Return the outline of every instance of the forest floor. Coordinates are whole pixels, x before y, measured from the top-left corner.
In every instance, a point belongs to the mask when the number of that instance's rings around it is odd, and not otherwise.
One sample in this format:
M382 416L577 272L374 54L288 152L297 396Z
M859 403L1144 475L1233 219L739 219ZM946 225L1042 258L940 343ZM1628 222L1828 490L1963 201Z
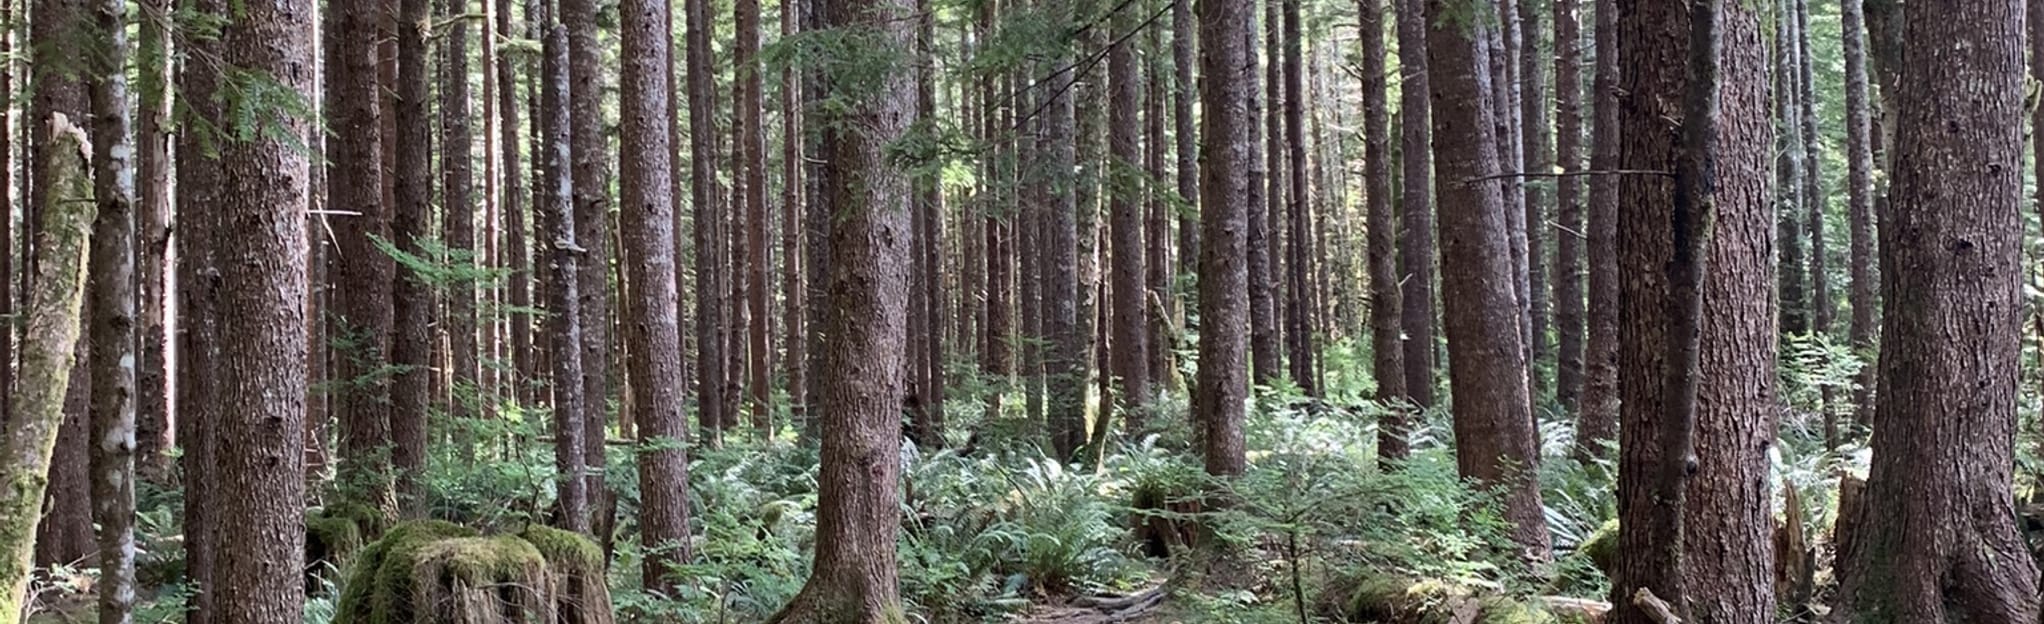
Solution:
M1164 587L1156 587L1125 596L1083 596L1071 600L1062 605L1039 605L1014 621L1018 624L1119 624L1157 621L1162 614L1159 608L1168 594Z

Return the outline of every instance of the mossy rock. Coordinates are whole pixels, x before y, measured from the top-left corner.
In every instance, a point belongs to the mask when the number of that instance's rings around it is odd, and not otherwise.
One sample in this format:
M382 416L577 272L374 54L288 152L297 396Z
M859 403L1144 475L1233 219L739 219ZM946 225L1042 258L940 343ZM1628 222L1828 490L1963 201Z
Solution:
M1354 579L1348 595L1346 616L1350 621L1389 624L1428 624L1435 621L1435 613L1450 611L1467 600L1470 593L1468 589L1441 580L1417 579L1393 575L1379 575L1369 574Z
M443 539L476 536L476 531L454 524L435 520L419 520L396 524L381 538L364 546L350 565L344 579L342 594L334 618L334 624L399 624L413 621L411 573L419 551L428 544Z

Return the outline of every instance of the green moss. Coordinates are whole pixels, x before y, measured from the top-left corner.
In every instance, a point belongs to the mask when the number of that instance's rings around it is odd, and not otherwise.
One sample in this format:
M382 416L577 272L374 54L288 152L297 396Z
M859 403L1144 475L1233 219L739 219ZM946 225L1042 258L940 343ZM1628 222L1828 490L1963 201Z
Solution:
M440 539L475 536L476 531L447 522L432 520L402 522L392 527L383 537L363 547L346 574L341 597L334 619L334 624L399 624L410 621L412 589L412 571L420 549Z
M1494 597L1481 601L1481 613L1476 624L1557 624L1560 620L1545 608L1537 604L1508 598Z
M381 536L391 523L391 515L386 511L375 506L356 501L348 500L327 505L322 511L322 516L347 519L357 527L363 537L367 539L374 539Z
M518 536L537 550L555 570L580 575L601 574L605 567L605 557L601 548L591 539L575 532L534 524L526 527Z
M415 553L414 571L424 573L429 569L438 571L443 578L456 579L479 585L521 578L537 570L545 569L547 563L541 552L530 543L516 536L499 535L486 537L461 537L437 540L422 545Z
M1606 522L1582 543L1578 550L1584 555L1588 557L1594 566L1609 578L1613 576L1618 561L1619 525L1615 518Z

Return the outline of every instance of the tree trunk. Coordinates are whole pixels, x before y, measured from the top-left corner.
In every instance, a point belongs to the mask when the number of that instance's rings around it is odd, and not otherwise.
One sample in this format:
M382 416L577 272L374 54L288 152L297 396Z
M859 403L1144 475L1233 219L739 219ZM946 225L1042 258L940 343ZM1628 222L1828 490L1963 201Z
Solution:
M1585 376L1574 456L1582 462L1609 456L1609 445L1617 439L1620 404L1619 371L1619 330L1620 280L1617 250L1617 224L1619 216L1619 176L1602 175L1589 177L1586 252L1588 267L1587 338L1585 349ZM1590 170L1607 171L1618 169L1621 155L1617 25L1615 0L1595 0L1595 67L1591 92L1593 113Z
M1584 379L1585 310L1583 253L1586 236L1584 213L1584 181L1579 177L1565 177L1556 179L1555 232L1556 249L1551 276L1553 287L1553 316L1557 347L1555 361L1555 399L1567 414L1580 414ZM1580 0L1553 0L1555 68L1557 171L1567 175L1582 172L1585 164L1582 92L1582 32L1579 14Z
M1112 239L1112 328L1111 373L1118 381L1118 393L1102 401L1105 408L1117 403L1131 411L1126 419L1129 431L1142 430L1144 410L1150 396L1149 317L1144 209L1140 195L1143 182L1136 173L1142 167L1141 134L1144 128L1137 109L1144 103L1136 49L1128 42L1110 48L1108 62L1111 107L1109 121L1111 162L1108 167ZM1116 33L1131 33L1140 26L1140 9L1128 8L1116 12L1112 24Z
M90 412L91 518L97 529L99 580L97 584L99 624L125 624L132 620L135 604L135 448L136 444L135 367L135 148L127 78L126 3L116 0L102 0L93 4L92 42L100 53L88 56L94 198L97 204L90 249L89 287L92 313L90 337L92 392Z
M390 386L384 377L392 331L393 260L375 242L390 239L390 206L383 204L378 182L384 167L377 128L381 110L376 68L378 4L375 0L342 0L329 4L332 42L327 67L327 118L334 131L329 142L328 208L357 214L330 219L338 257L333 264L334 282L343 294L332 308L330 333L341 351L334 361L333 378L344 382L338 395L341 451L340 479L368 489L356 493L372 504L387 507L393 500L389 470L391 435Z
M1389 121L1384 30L1386 14L1385 0L1359 0L1363 85L1365 192L1367 207L1368 253L1372 374L1377 381L1377 400L1383 410L1378 423L1378 453L1381 463L1388 467L1407 458L1410 452L1406 378L1401 320L1403 312L1397 263L1398 220L1393 208Z
M888 160L887 147L905 135L915 99L913 76L898 69L861 83L833 82L831 92L859 95L822 127L834 153L823 180L834 205L842 208L830 222L831 271L825 317L829 341L819 379L823 427L818 506L817 547L810 578L800 593L768 622L872 624L901 621L895 554L898 526L900 416L906 373L902 350L908 301L909 241L898 234L909 230L910 178ZM906 54L913 44L913 23L895 18L913 8L907 0L859 0L824 4L824 26L866 33L853 45L873 47L852 54Z
M441 170L442 237L452 266L486 267L486 257L477 244L475 226L472 117L470 107L468 58L469 22L467 14L473 0L445 0L446 28L441 34L438 95L441 142L436 146ZM476 307L478 284L469 280L456 280L438 294L445 300L442 325L446 326L451 377L449 416L457 431L466 430L480 396ZM472 444L463 433L455 439Z
M64 400L81 328L80 316L85 288L87 248L95 211L87 162L90 145L82 129L70 125L67 116L55 116L39 160L46 207L38 211L43 219L34 287L27 292L20 392L12 395L11 420L0 441L6 460L0 464L0 481L13 495L0 500L0 621L21 621L33 562L34 543L55 446L64 416Z
M1166 98L1170 95L1164 80L1164 63L1158 56L1164 52L1163 39L1164 27L1147 26L1147 46L1150 56L1142 61L1146 84L1143 93L1145 99L1143 151L1146 175L1142 187L1146 194L1145 239L1146 305L1156 302L1146 315L1147 325L1145 339L1148 381L1174 393L1180 389L1172 344L1175 338L1173 319L1178 316L1178 305L1172 285L1177 266L1173 258L1172 217L1176 204L1169 198L1166 183L1170 178L1166 168Z
M1400 68L1400 181L1401 187L1399 261L1401 280L1401 322L1406 395L1420 411L1434 406L1437 383L1435 361L1436 345L1435 266L1436 254L1433 206L1433 159L1430 102L1430 81L1427 69L1427 23L1423 8L1425 0L1397 0L1397 34Z
M186 622L215 622L217 539L215 446L218 411L213 396L218 387L215 371L220 358L218 339L218 283L214 250L214 206L221 192L218 161L210 158L185 158L176 162L177 286L179 292L176 402L174 409L181 451L182 481L186 488L182 512L187 584L194 590L186 605ZM222 77L217 66L189 63L182 68L177 88L186 98L188 120L218 120L222 110L214 96ZM179 133L178 154L202 154L207 140L196 133ZM221 42L216 37L189 40L191 54L219 55ZM200 0L195 8L202 15L219 15L227 9L223 1Z
M1871 104L1867 60L1867 30L1864 6L1861 0L1841 1L1842 43L1845 70L1847 187L1849 230L1849 306L1851 310L1849 336L1852 349L1870 361L1875 350L1877 269L1873 206L1873 141L1870 112ZM1854 423L1867 424L1872 408L1870 401L1878 367L1869 362L1856 377L1851 407ZM2031 27L2039 26L2044 17L2032 15ZM2044 38L2032 36L2032 47Z
M1305 93L1302 57L1303 37L1300 25L1300 0L1282 0L1283 125L1285 134L1287 190L1286 200L1287 228L1285 274L1286 278L1285 335L1290 376L1307 396L1319 396L1314 360L1315 291L1308 274L1312 264L1310 259L1315 238L1310 216L1313 211L1309 181L1311 167L1307 157L1307 141L1304 117Z
M37 564L67 564L84 559L94 551L94 536L91 525L89 403L89 362L84 361L85 341L74 346L80 353L80 365L71 370L70 391L65 396L65 418L61 426L50 476L51 492L36 545ZM85 124L89 111L81 61L64 53L62 43L91 30L83 0L55 0L32 5L29 33L32 101L29 117L34 122L28 153L35 154L52 141L49 118L60 112ZM30 209L28 223L49 207L47 185L30 186L25 203ZM31 267L43 251L36 234L31 232L25 257ZM37 155L28 171L39 169L41 156ZM24 293L36 287L31 279L24 287Z
M1535 0L1517 0L1520 39L1517 50L1517 82L1521 141L1521 172L1552 173L1556 166L1556 148L1550 116L1551 96L1545 72L1548 68L1547 60L1556 58L1549 50L1549 32L1541 22L1542 11ZM1547 234L1551 229L1547 220L1554 211L1555 194L1546 184L1534 183L1531 178L1521 178L1527 238L1527 255L1530 355L1529 365L1536 367L1554 356L1549 334L1552 306L1547 260ZM1537 371L1532 375L1533 395L1536 399L1542 395L1544 381Z
M1046 407L1052 435L1052 445L1057 457L1069 460L1085 441L1084 420L1090 322L1082 322L1082 292L1080 211L1087 209L1081 198L1084 181L1056 183L1044 207L1041 244L1045 253L1042 283L1042 330L1051 347L1044 361L1047 388ZM1045 152L1046 173L1069 171L1091 166L1080 162L1083 129L1069 85L1078 78L1069 72L1055 81L1044 111L1045 118L1041 149ZM1063 19L1078 19L1077 0L1050 0L1053 13ZM1071 62L1083 61L1084 51L1072 51Z
M757 59L760 35L760 9L758 0L736 0L735 5L735 37L734 72L738 83L735 120L738 126L736 154L741 163L737 173L742 179L745 220L746 270L746 305L749 311L748 336L749 405L752 424L763 438L770 435L770 327L772 320L768 305L770 295L768 279L770 257L767 236L769 217L766 206L765 133L763 129L762 65Z
M218 343L223 356L217 364L216 414L220 433L214 453L217 489L213 504L221 519L218 554L213 591L218 622L229 624L280 624L303 620L304 498L302 422L308 387L304 368L309 347L305 330L307 181L310 167L306 153L286 137L303 136L311 120L279 118L287 132L222 143L219 148L220 183L215 224L220 324ZM271 4L249 3L222 32L223 65L253 74L300 98L311 94L314 51L304 36L314 18L316 4L308 0L287 0Z
M529 17L545 31L542 73L538 76L542 92L538 136L543 137L543 153L534 154L544 171L534 183L540 192L538 227L547 268L544 285L547 312L544 330L552 362L552 412L555 465L561 481L557 486L558 526L569 531L590 532L589 493L583 476L588 459L584 453L580 342L583 322L577 305L579 273L576 266L581 249L577 243L572 204L572 169L570 105L566 29L550 16L545 19Z
M420 472L425 468L431 367L430 323L431 295L422 277L400 269L393 280L394 323L391 340L392 366L398 366L392 391L391 431L394 444L392 456L397 474L399 507L407 518L424 516ZM431 0L402 0L397 32L399 55L396 116L399 130L394 171L397 200L392 219L393 243L402 251L422 258L429 257L422 246L427 238L431 196L430 181L430 122L427 104L429 70L425 48Z
M1800 102L1798 49L1795 42L1800 37L1793 11L1793 0L1780 0L1776 17L1774 102L1777 127L1788 130L1777 134L1778 182L1775 191L1780 198L1782 208L1779 212L1781 330L1786 336L1809 332L1809 303L1803 242L1806 233L1803 229L1804 213L1803 181L1805 152L1800 131Z
M1195 273L1200 257L1200 238L1201 228L1199 215L1201 176L1198 161L1198 135L1195 126L1194 112L1197 86L1194 80L1196 40L1193 8L1184 2L1173 2L1171 10L1173 86L1173 125L1176 189L1183 206L1179 210L1178 258L1181 264L1174 270L1179 273Z
M690 130L691 204L695 212L694 225L696 282L697 406L699 425L706 439L704 443L714 448L720 444L724 404L724 303L722 210L718 205L715 154L715 81L711 69L711 18L706 0L685 0L687 87Z
M993 144L994 156L984 169L991 184L983 229L985 234L986 318L983 325L982 370L1001 384L1014 374L1014 302L1013 237L1019 218L1018 202L1019 190L1011 173L1018 157L1010 139L1003 136L1014 127L1006 121L1012 114L1013 100L997 95L1013 95L999 87L1006 82L997 75L982 82L982 127L988 131L983 139ZM998 4L991 1L982 4L976 25L981 41L992 41ZM999 416L1001 397L996 393L989 396L988 415Z
M1212 475L1239 475L1246 470L1243 429L1248 387L1250 301L1246 301L1252 272L1248 262L1254 255L1248 234L1256 230L1253 162L1256 158L1258 118L1254 104L1258 87L1255 70L1256 14L1253 2L1203 2L1198 4L1201 75L1201 158L1212 165L1200 169L1200 209L1199 312L1202 320L1193 411L1203 432L1205 470Z
M1442 203L1465 208L1441 213L1439 223L1444 300L1457 302L1445 316L1450 356L1458 471L1462 477L1490 487L1506 487L1504 517L1513 524L1512 536L1530 559L1546 560L1549 547L1538 484L1529 477L1538 466L1538 436L1532 416L1520 322L1522 314L1510 279L1514 271L1506 208L1497 183L1475 180L1500 174L1491 112L1482 96L1492 87L1484 62L1483 43L1466 25L1447 18L1446 0L1427 0L1430 88Z
M169 224L171 205L169 142L172 105L170 39L165 22L146 18L139 23L136 53L138 102L136 106L137 128L137 258L140 336L137 375L137 470L142 479L165 484L172 475L172 450L175 444L169 401L166 320L168 310ZM8 243L0 242L0 276L11 274ZM8 279L0 277L0 313L9 309ZM166 0L154 0L143 5L152 12L168 12L171 7ZM10 347L0 346L0 362L12 361ZM11 240L6 225L0 225L0 241ZM0 155L8 154L4 139L6 132L0 132ZM0 173L0 185L9 180L6 173ZM0 92L9 88L0 77Z
M919 380L923 419L919 426L921 439L933 449L944 445L944 404L946 395L943 374L946 327L944 299L944 277L940 260L944 247L942 216L944 205L942 181L937 175L924 175L914 182L916 228L922 232L921 255L914 260L921 268L923 279L918 301L922 305L926 328L922 343L925 352L918 358L924 367L911 376ZM917 37L919 54L917 114L919 118L934 119L939 113L934 88L938 79L935 61L934 15L927 0L921 0Z
M571 141L576 239L584 251L577 264L579 309L583 322L582 346L584 453L591 466L602 467L609 415L612 305L609 292L611 228L608 190L610 181L609 159L613 157L603 126L603 42L599 40L598 9L595 0L560 0L558 9L562 24L568 29L571 125L569 131ZM602 474L591 471L586 487L593 497L604 490Z
M1800 131L1804 166L1801 189L1803 206L1805 210L1804 223L1809 238L1807 279L1809 284L1810 332L1817 334L1830 333L1834 314L1827 263L1827 248L1824 236L1824 212L1829 201L1825 198L1820 170L1822 148L1819 142L1818 114L1812 75L1814 59L1811 42L1809 0L1794 0L1797 26L1798 94L1800 121L1795 126ZM1830 402L1826 400L1825 409L1828 415Z
M1915 50L1943 50L1941 54L1912 54L1902 62L1893 168L1890 246L1883 252L1885 301L1880 380L1872 439L1873 459L1853 541L1841 545L1840 616L1847 619L1891 619L1918 622L2029 622L2038 619L2037 572L2010 511L2020 345L2021 197L2022 104L2024 8L2019 0L1908 3L1905 40Z
M1262 57L1252 46L1248 62L1255 66L1262 58L1270 68L1257 83L1248 105L1257 125L1251 131L1255 144L1251 157L1247 252L1250 307L1249 329L1253 384L1268 385L1279 376L1282 367L1281 316L1278 310L1277 255L1279 236L1275 234L1283 186L1277 183L1282 163L1280 147L1276 142L1281 130L1275 108L1279 104L1276 86L1279 81L1276 41L1279 37L1277 7L1282 0L1248 0L1263 6L1261 47Z
M1486 23L1483 33L1486 38L1483 58L1489 71L1490 85L1480 94L1488 99L1500 172L1521 173L1525 168L1521 146L1523 142L1518 78L1519 26L1516 0L1495 0L1497 21L1494 27ZM1535 360L1533 350L1530 259L1524 178L1511 177L1502 179L1500 189L1511 251L1513 293L1519 310L1518 328L1530 396L1537 396L1535 375L1531 365Z
M620 6L622 50L620 116L622 153L634 156L621 159L620 184L629 302L629 360L632 419L644 448L636 453L640 477L642 542L650 549L642 573L649 588L670 592L677 588L671 570L689 561L686 442L688 438L682 395L683 382L674 252L673 203L667 127L669 47L665 33L671 27L666 3L658 0L628 0Z
M780 104L782 119L782 209L781 232L783 267L782 279L784 371L790 403L791 417L798 428L807 420L807 401L809 382L806 376L806 288L804 271L807 263L815 261L802 253L803 238L802 221L804 206L802 189L805 182L802 165L805 153L801 86L792 64L782 69ZM797 8L790 2L780 6L781 37L788 40L797 34Z

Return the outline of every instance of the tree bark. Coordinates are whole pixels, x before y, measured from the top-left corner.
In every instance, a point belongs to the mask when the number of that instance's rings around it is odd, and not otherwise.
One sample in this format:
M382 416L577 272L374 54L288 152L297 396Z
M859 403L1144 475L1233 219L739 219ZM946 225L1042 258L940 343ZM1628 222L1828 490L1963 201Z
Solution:
M1457 302L1445 316L1450 358L1458 471L1462 477L1490 487L1505 487L1505 518L1514 525L1511 534L1529 559L1546 560L1549 546L1538 485L1531 477L1538 464L1538 436L1532 416L1521 330L1522 313L1510 279L1514 272L1505 204L1496 184L1472 181L1500 173L1495 126L1483 97L1493 87L1484 62L1483 45L1472 25L1452 18L1445 0L1428 0L1428 65L1442 204L1466 207L1441 213L1438 225L1444 299Z
M640 528L649 552L642 572L649 588L670 592L677 588L672 570L689 561L688 526L687 429L683 403L678 300L674 264L673 203L667 127L669 47L665 32L671 27L666 3L660 0L628 0L620 5L622 50L620 117L622 150L620 182L626 266L630 308L628 369L634 396L630 404L642 449L636 453L640 477Z
M1581 462L1609 456L1609 445L1618 438L1620 404L1619 371L1620 337L1619 331L1620 280L1617 247L1617 224L1619 216L1619 176L1606 175L1589 177L1586 252L1588 268L1587 337L1585 348L1585 379L1574 454ZM1620 166L1622 132L1619 99L1618 39L1615 0L1595 0L1595 67L1591 92L1593 112L1590 170L1611 172Z
M1550 116L1553 99L1545 73L1554 54L1549 51L1549 29L1541 23L1542 12L1536 0L1516 0L1520 33L1516 57L1517 64L1518 118L1521 135L1520 158L1522 172L1551 173L1556 169L1556 144ZM1556 193L1545 184L1527 183L1521 180L1526 227L1530 353L1529 365L1536 367L1531 377L1535 400L1553 387L1542 388L1545 381L1536 368L1555 356L1549 337L1554 293L1550 291L1547 254L1547 234L1551 229L1548 220L1553 213Z
M746 217L746 305L748 309L748 338L749 404L752 424L763 437L770 434L770 334L772 317L768 304L770 293L768 279L770 256L767 238L769 216L766 206L765 133L763 127L762 67L757 58L760 34L760 9L758 0L736 0L735 5L735 38L734 71L738 85L736 148L744 189L743 198Z
M806 294L805 271L807 263L815 261L801 253L804 240L802 222L804 206L802 189L806 182L802 167L805 151L801 86L792 64L782 69L780 103L782 118L782 209L781 232L783 267L782 279L784 371L790 403L791 416L797 426L806 421L809 380L806 375ZM797 9L791 1L780 6L781 36L785 41L797 35Z
M1283 123L1285 136L1287 189L1286 196L1287 231L1285 273L1286 278L1285 329L1288 371L1294 382L1309 396L1319 396L1314 352L1315 292L1309 273L1315 237L1311 219L1313 208L1309 179L1312 168L1307 157L1307 140L1304 114L1305 94L1302 57L1303 39L1300 23L1300 0L1283 0L1282 55L1284 104Z
M1378 454L1381 464L1390 467L1410 455L1406 375L1401 324L1403 309L1397 262L1398 220L1393 207L1389 123L1384 31L1386 15L1385 0L1359 0L1363 85L1365 192L1367 207L1368 255L1372 373L1377 382L1377 400L1383 410L1378 422Z
M473 0L445 0L446 28L441 34L438 96L441 137L438 149L441 174L442 235L450 266L485 267L487 258L476 242L473 158L474 147L468 69L469 9ZM458 432L467 428L466 421L475 417L480 398L476 305L478 290L476 281L461 279L445 286L443 293L445 318L441 320L448 334L448 360L452 367L449 415ZM467 440L465 433L456 439Z
M1281 314L1278 308L1278 242L1282 239L1275 232L1282 203L1283 186L1278 183L1282 162L1280 145L1276 142L1282 131L1275 110L1279 104L1277 86L1281 78L1277 68L1278 4L1283 0L1249 0L1262 5L1262 37L1256 40L1263 51L1260 55L1252 46L1248 62L1255 65L1266 61L1269 69L1258 83L1248 105L1257 125L1251 131L1255 145L1250 166L1250 185L1247 251L1250 309L1249 331L1252 364L1251 371L1253 384L1268 385L1279 376L1282 369Z
M1258 87L1255 70L1256 12L1251 2L1203 2L1198 4L1201 75L1201 158L1211 165L1200 169L1201 210L1199 312L1202 319L1194 410L1203 432L1205 470L1212 475L1239 475L1246 470L1243 430L1248 384L1250 301L1246 301L1250 284L1251 232L1256 230L1253 163L1257 158L1258 142L1254 131L1259 122L1254 104Z
M50 474L51 490L35 547L38 565L67 564L87 558L94 550L94 534L91 526L90 479L89 362L84 361L87 344L81 340L76 346L81 364L71 370L70 392L65 395L65 413ZM92 29L83 0L55 0L32 5L28 32L29 64L33 70L29 118L33 121L28 153L36 155L28 172L41 167L39 151L52 141L49 117L58 112L84 123L88 116L88 97L83 78L89 69L80 57L65 52L63 44ZM29 210L27 222L41 221L37 217L49 207L47 185L31 185L25 197ZM38 234L30 233L25 258L31 267L42 253ZM24 293L35 288L30 272Z
M1779 212L1781 330L1787 335L1807 333L1810 327L1807 264L1804 254L1804 158L1806 154L1799 130L1801 112L1798 48L1796 42L1800 37L1793 11L1793 0L1780 0L1776 17L1774 97L1777 127L1790 130L1777 133L1778 182L1775 191L1780 198L1782 208Z
M1201 176L1198 161L1198 135L1195 126L1194 112L1197 87L1194 77L1196 48L1195 21L1190 3L1173 1L1171 10L1173 86L1172 100L1176 189L1183 206L1179 210L1178 257L1182 265L1174 269L1180 273L1196 273L1196 265L1202 256L1199 249L1201 224L1199 216Z
M1555 399L1567 414L1580 414L1584 380L1585 323L1584 272L1585 223L1583 179L1575 177L1556 178L1555 233L1556 250L1551 275L1553 287L1553 316L1557 347L1555 359ZM1585 167L1582 91L1583 39L1579 14L1580 0L1553 0L1555 64L1556 138L1557 153L1555 169L1562 173L1581 173Z
M0 440L6 461L0 464L0 482L15 495L0 499L0 621L21 621L33 562L34 543L61 423L64 419L64 400L81 328L80 317L86 278L87 247L96 209L86 162L91 148L84 132L61 115L55 116L39 161L46 206L38 211L43 219L33 288L28 290L22 348L21 392L12 394L9 425Z
M1137 109L1144 101L1137 56L1132 42L1124 42L1109 49L1108 82L1112 91L1109 125L1109 142L1112 161L1108 166L1112 240L1112 375L1118 380L1117 391L1103 406L1112 406L1117 402L1129 411L1126 424L1129 431L1140 431L1149 395L1149 324L1147 246L1141 190L1143 182L1136 173L1142 167L1141 134L1144 128ZM1116 33L1133 33L1141 23L1140 9L1128 8L1116 12L1112 24Z
M548 314L545 327L552 363L552 415L556 469L561 481L557 484L558 526L569 531L590 532L589 495L583 475L588 459L584 456L581 342L582 320L578 306L579 272L575 266L583 249L577 244L573 210L571 133L567 40L566 29L550 16L546 19L531 18L544 29L543 68L539 79L542 93L538 135L543 137L543 152L535 155L544 171L535 182L541 200L538 207L539 227L547 268L544 284Z
M609 416L612 309L609 288L612 237L608 189L610 180L609 161L613 153L604 134L602 96L603 42L599 40L598 9L594 0L559 0L560 22L568 29L572 157L576 240L585 249L577 264L579 308L583 322L582 345L584 452L592 467L602 467ZM603 476L592 470L586 486L593 497L603 490Z
M126 4L117 0L93 2L92 45L97 52L89 57L93 197L97 204L90 249L89 284L92 314L90 337L92 391L90 411L91 518L97 529L99 580L96 586L99 624L125 624L132 620L136 597L135 554L136 346L135 337L135 146L131 110L128 106Z
M1081 292L1086 289L1082 276L1080 211L1088 209L1080 197L1086 180L1055 182L1044 207L1041 244L1045 253L1042 286L1042 329L1051 346L1045 359L1047 417L1050 421L1052 446L1058 458L1071 459L1085 440L1084 422L1090 322L1082 322ZM1074 171L1090 165L1081 164L1083 134L1070 84L1079 78L1070 72L1054 80L1045 111L1044 131L1041 142L1048 168L1043 173ZM1050 0L1052 14L1066 20L1077 19L1078 0ZM1081 49L1072 51L1069 62L1082 62L1085 53Z
M1424 13L1424 0L1397 0L1397 38L1401 74L1400 87L1400 182L1401 186L1399 262L1401 281L1401 321L1406 395L1420 411L1434 406L1437 385L1435 359L1437 346L1435 293L1436 271L1435 227L1433 209L1433 160L1430 93L1431 88L1427 68L1427 22Z
M508 47L490 44L496 55L498 140L501 181L500 203L505 234L505 268L508 272L505 298L512 311L506 315L510 369L507 378L512 389L510 397L526 405L537 405L536 383L541 377L535 365L531 315L522 311L535 307L532 290L534 263L527 227L528 212L534 208L524 201L527 197L521 174L527 170L521 161L518 83L518 56ZM514 0L496 0L496 31L499 37L512 37L516 31L512 15ZM528 77L528 83L540 79L534 71ZM526 15L527 22L535 22L538 16ZM536 241L540 236L535 233L529 237ZM533 133L539 133L535 119ZM531 183L536 186L542 183L536 179ZM536 152L533 159L542 158Z
M697 394L698 420L708 446L720 445L724 412L724 291L722 227L713 154L716 150L714 113L716 83L710 70L712 27L707 0L685 0L687 83L690 132L691 192L694 220L696 286Z
M333 377L341 382L337 405L340 414L341 480L367 489L355 493L375 505L388 506L394 501L389 472L391 445L390 379L384 374L392 332L392 297L394 262L375 242L390 239L390 206L383 204L378 182L384 166L377 127L382 112L376 71L378 4L375 0L341 0L329 4L332 44L326 66L328 119L335 132L329 142L328 209L356 213L331 219L338 257L333 264L334 282L345 296L335 298L329 333L342 347L334 360Z
M1868 72L1866 16L1862 0L1842 0L1841 5L1841 33L1845 72L1848 219L1849 223L1849 305L1851 312L1848 336L1853 350L1870 361L1875 350L1876 323L1875 314L1880 304L1876 300L1878 261L1875 254L1873 165L1871 115L1871 97ZM1869 361L1856 376L1851 408L1854 423L1869 423L1872 408L1870 401L1878 368ZM2030 26L2034 28L2044 21L2044 16L2031 15ZM2044 38L2032 36L2032 48Z
M1900 89L1894 92L1897 118L1888 245L1883 254L1885 301L1880 380L1871 445L1874 457L1851 543L1841 544L1840 618L1919 622L2028 622L2038 619L2037 572L2010 511L2020 344L2022 88L2025 33L2023 3L2017 0L1987 2L1928 1L1907 3L1904 40L1913 51L1901 64Z
M810 578L800 593L768 622L875 624L903 619L897 588L896 535L899 525L899 426L906 373L903 354L909 265L910 178L887 158L887 146L905 136L915 100L913 75L898 66L869 81L847 82L835 76L829 90L853 103L822 126L834 153L823 181L834 206L841 207L830 224L831 269L825 318L829 340L819 381L823 421L816 552ZM870 48L853 54L905 54L913 44L913 23L896 18L913 8L908 0L857 0L824 4L824 26L858 34L849 40Z
M186 158L178 160L176 175L177 266L179 343L175 414L182 454L180 461L186 493L182 511L187 582L194 591L186 605L186 622L215 622L217 543L215 447L218 412L213 396L218 388L216 366L220 360L218 319L219 285L213 230L215 204L221 192L219 162L210 158ZM188 122L220 119L220 103L214 98L222 77L217 66L186 64L179 75L178 91L186 96ZM195 132L179 133L177 151L188 156L204 153L208 140ZM219 55L221 42L216 37L189 40L189 54ZM194 7L200 15L221 15L227 8L221 0L200 0Z
M1818 115L1813 76L1814 55L1812 51L1809 0L1794 0L1797 26L1798 96L1800 120L1795 126L1801 135L1804 169L1801 188L1804 224L1809 238L1807 279L1809 284L1810 330L1813 334L1829 334L1835 310L1832 300L1827 262L1824 216L1827 205L1820 170L1822 149L1819 140ZM1829 389L1823 406L1829 422Z
M398 136L394 170L397 201L392 218L393 243L399 250L423 258L428 257L422 245L427 237L431 197L430 178L430 120L427 107L428 81L425 25L429 18L430 0L402 0L397 30L399 65L396 91ZM431 368L430 326L431 296L422 277L400 269L393 279L394 322L391 339L392 365L397 368L392 393L391 425L399 507L405 517L422 517L424 512L418 478L424 469Z
M220 358L215 399L220 432L213 458L217 470L215 508L221 519L218 549L213 591L218 622L229 624L280 624L303 620L304 407L308 388L304 368L309 347L305 330L307 185L310 167L306 153L286 137L303 136L311 121L283 116L270 121L284 131L219 145L220 188L214 221L219 285ZM268 3L246 3L222 32L223 65L253 74L292 95L310 97L314 51L305 36L317 8L310 0L278 0Z
M140 20L136 48L137 186L137 259L140 337L137 376L137 469L142 479L164 484L172 475L172 450L175 444L168 393L166 316L168 311L169 225L171 205L169 141L172 107L170 36L165 21L150 18ZM166 0L155 0L143 4L153 14L166 14L172 7ZM0 277L0 312L9 310L8 279ZM11 274L10 258L0 259L0 276ZM0 362L12 361L10 347L0 347ZM0 224L0 241L11 240L6 226ZM10 256L8 243L0 242L0 257ZM7 154L4 133L0 131L0 154ZM4 78L0 78L0 92L8 88ZM0 185L9 179L5 173L0 173Z

